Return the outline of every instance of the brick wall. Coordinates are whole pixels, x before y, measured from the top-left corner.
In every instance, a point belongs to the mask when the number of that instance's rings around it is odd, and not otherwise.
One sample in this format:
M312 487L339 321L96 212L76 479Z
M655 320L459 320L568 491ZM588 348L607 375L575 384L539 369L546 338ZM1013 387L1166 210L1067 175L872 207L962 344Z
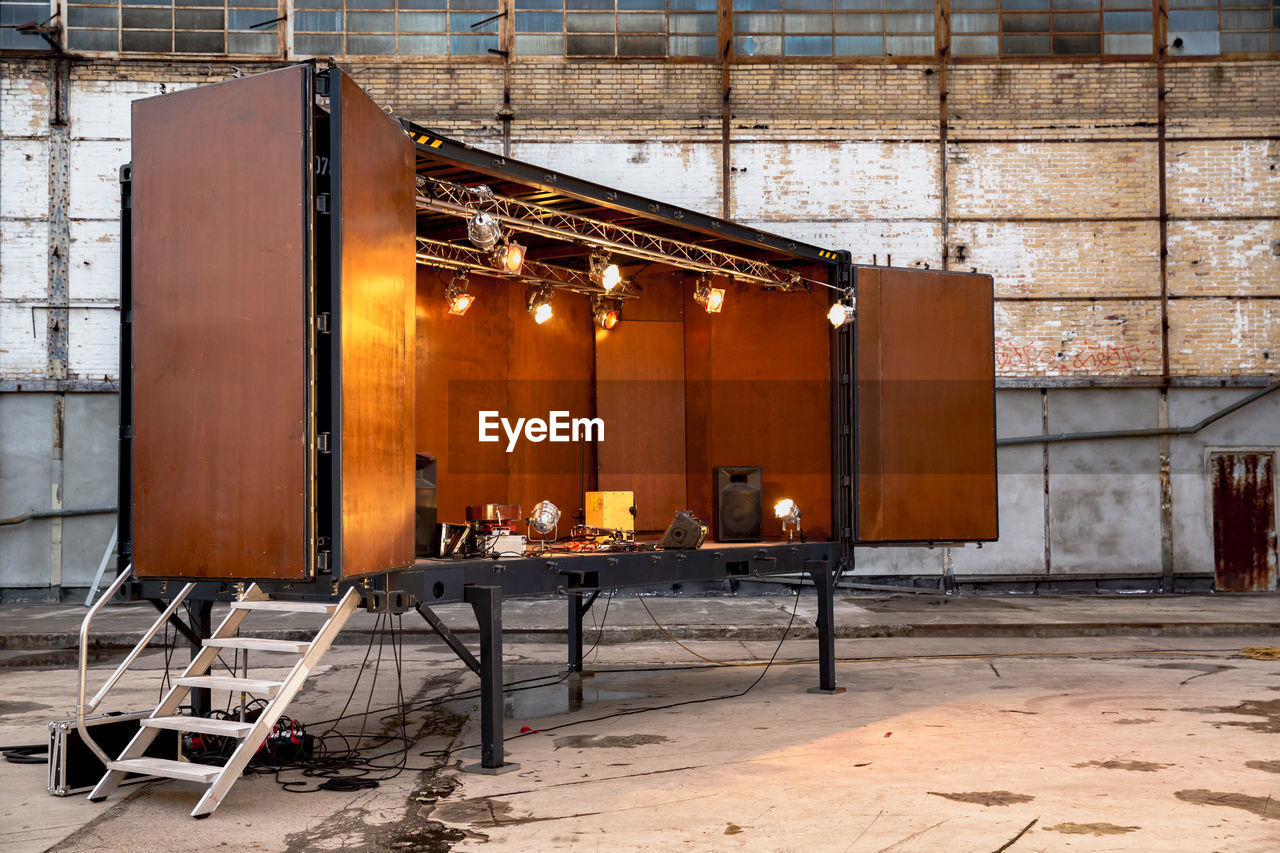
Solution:
M512 62L480 58L456 61L365 62L346 69L379 103L410 119L484 147L502 147L504 92L509 92L511 154L591 179L731 217L802 239L852 251L856 261L938 266L943 264L993 273L998 295L998 373L1011 380L1064 383L1160 377L1162 309L1167 312L1170 372L1175 381L1275 376L1280 292L1280 61L1170 62L1165 69L1167 276L1162 283L1158 71L1153 63L1054 62L937 64L744 62L728 69L728 146L722 141L722 71L718 64L538 59ZM116 162L128 157L127 103L132 98L273 68L276 64L94 60L72 60L72 296L96 300L110 291L116 235L111 189ZM48 232L43 230L49 66L39 59L0 63L5 108L2 201L5 230L3 297L40 298ZM40 332L21 339L22 312L3 303L0 373L9 378L40 375ZM114 352L90 341L112 331L72 312L72 350L85 375L110 374Z

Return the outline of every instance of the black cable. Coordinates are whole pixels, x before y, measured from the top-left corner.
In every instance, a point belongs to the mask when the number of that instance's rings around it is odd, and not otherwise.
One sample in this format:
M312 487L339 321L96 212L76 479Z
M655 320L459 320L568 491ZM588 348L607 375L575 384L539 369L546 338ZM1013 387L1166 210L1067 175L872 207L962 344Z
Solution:
M583 658L593 653L598 646L602 637L609 609L615 590L610 589L606 602L606 606L601 618L596 637L591 648L584 652Z
M31 744L29 745L20 745L0 746L0 753L7 762L18 764L43 764L48 762L48 744Z
M503 739L504 743L529 735L554 731L591 722L597 722L659 710L663 710L742 697L746 695L760 683L773 664L794 623L802 588L798 587L796 596L787 626L784 630L773 653L756 679L742 691L734 693L639 708L621 710L596 717L576 720L535 730L525 731ZM446 757L459 749L463 750L477 747L481 744L473 744L467 746L436 752L427 751L419 754L426 756L439 755Z

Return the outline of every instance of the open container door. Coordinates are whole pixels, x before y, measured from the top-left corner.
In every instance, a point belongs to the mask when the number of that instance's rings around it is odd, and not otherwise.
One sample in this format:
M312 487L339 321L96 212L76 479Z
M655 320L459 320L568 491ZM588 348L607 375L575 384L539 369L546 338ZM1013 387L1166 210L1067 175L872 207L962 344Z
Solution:
M326 573L347 576L407 567L413 562L413 423L414 165L412 144L401 128L341 72L302 65L134 103L132 176L126 187L125 233L130 235L122 289L123 314L122 553L142 578L305 580ZM329 96L329 114L317 100L317 89Z
M327 299L330 316L328 344L329 381L328 444L333 574L346 577L412 566L414 559L414 419L415 169L413 144L400 125L386 114L344 73L333 67L320 85L329 95L330 193L329 216L330 262L338 287Z
M856 344L856 487L855 540L862 545L991 541L998 537L994 394L994 350L993 285L991 276L907 269L858 267L854 269L857 301Z
M134 102L130 216L132 263L124 268L124 334L132 339L132 364L124 364L122 457L132 450L132 473L122 472L121 508L132 506L132 522L121 529L121 554L141 577L303 579L314 572L310 422L310 359L312 72L308 67L295 67Z

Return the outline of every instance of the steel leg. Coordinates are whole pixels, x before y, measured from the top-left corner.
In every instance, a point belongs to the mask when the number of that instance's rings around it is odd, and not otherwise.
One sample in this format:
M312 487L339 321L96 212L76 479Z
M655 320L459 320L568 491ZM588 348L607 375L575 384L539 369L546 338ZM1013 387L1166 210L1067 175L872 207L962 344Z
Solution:
M194 606L190 624L192 632L202 639L212 636L211 616L213 604L213 600L195 600L191 602ZM190 691L190 700L193 716L208 716L211 708L211 690L207 688L195 688ZM195 660L202 650L202 644L191 643L191 660Z
M464 588L464 600L471 605L477 618L480 641L481 714L481 763L463 767L465 771L489 774L507 773L518 768L518 764L504 761L503 720L504 705L502 659L501 587L469 586Z
M583 668L583 596L581 592L572 592L567 594L568 612L568 668L570 672L581 672Z
M835 571L827 561L806 561L805 568L812 578L817 592L818 604L817 626L819 637L819 670L820 682L818 687L808 688L810 693L836 694L845 692L845 688L836 686L835 666L834 605L835 581Z

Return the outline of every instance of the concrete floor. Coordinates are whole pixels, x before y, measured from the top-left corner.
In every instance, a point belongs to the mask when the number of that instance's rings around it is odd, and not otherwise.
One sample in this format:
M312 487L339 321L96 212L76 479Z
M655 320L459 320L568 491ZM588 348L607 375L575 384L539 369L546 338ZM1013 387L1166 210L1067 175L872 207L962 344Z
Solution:
M546 642L507 645L507 680L546 676L545 686L508 693L507 756L521 767L501 777L459 773L458 766L476 761L477 722L465 720L475 679L439 645L412 637L405 649L405 690L420 708L407 720L413 741L406 771L368 791L291 793L270 776L245 776L208 822L188 819L198 788L187 783L161 782L126 788L103 804L47 795L45 766L5 765L0 777L0 853L48 850L522 850L661 850L1034 851L1275 851L1280 841L1280 662L1239 656L1244 646L1280 646L1280 634L1241 636L879 638L839 641L839 676L849 692L834 696L808 694L815 671L812 640L788 640L758 685L761 666L713 667L668 641L604 644L589 658L594 674L560 679L562 648ZM0 668L0 744L43 741L48 720L70 716L76 694L73 668ZM364 646L335 647L290 711L314 732L339 711L363 665ZM141 709L154 705L161 657L150 653L111 699L114 708ZM697 653L719 661L766 661L777 642L718 640L690 644ZM395 705L396 684L387 650L373 694L373 709ZM365 722L363 742L398 725L376 713ZM366 664L353 708L363 709L374 664ZM362 731L358 716L339 727L350 736ZM774 600L775 637L787 620ZM698 704L597 718L680 702ZM254 673L271 674L261 653L254 658ZM100 680L113 664L104 660L93 667Z

